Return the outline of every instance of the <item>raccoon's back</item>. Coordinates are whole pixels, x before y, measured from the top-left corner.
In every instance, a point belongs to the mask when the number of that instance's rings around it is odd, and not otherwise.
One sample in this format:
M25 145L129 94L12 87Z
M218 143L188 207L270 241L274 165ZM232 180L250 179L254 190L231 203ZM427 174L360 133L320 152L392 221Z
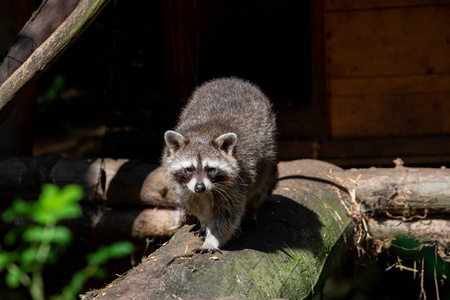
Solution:
M188 138L199 139L208 139L212 141L220 135L229 132L237 133L238 140L234 155L244 169L255 170L258 165L265 161L272 163L275 159L275 135L276 129L275 118L270 101L256 86L244 80L233 78L222 78L205 83L196 90L188 102L180 117L176 130Z
M272 110L271 104L265 95L254 85L246 81L235 78L224 78L214 80L206 83L198 88L194 93L181 114L179 123L176 130L183 134L190 135L210 135L214 137L227 132L235 132L238 136L238 141L248 143L257 142L265 142L274 138L275 130L275 119Z

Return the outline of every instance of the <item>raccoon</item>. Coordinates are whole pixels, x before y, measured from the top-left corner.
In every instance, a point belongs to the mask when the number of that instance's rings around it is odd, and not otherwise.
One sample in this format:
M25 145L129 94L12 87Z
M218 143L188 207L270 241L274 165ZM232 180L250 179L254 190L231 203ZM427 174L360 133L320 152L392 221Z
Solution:
M278 173L276 158L276 125L271 103L259 88L247 81L233 77L213 80L202 85L195 91L182 111L176 128L165 132L165 146L162 161L169 187L173 190L178 202L189 212L199 219L201 226L201 233L205 234L204 244L193 252L199 253L211 253L220 252L220 248L235 234L245 213L254 218L266 195L271 194L277 183Z

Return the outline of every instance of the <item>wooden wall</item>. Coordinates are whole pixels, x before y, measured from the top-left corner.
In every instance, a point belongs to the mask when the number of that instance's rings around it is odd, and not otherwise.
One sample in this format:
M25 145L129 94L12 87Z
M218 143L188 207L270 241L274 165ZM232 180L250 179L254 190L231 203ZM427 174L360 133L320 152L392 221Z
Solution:
M368 1L346 0L325 0L325 21L328 117L331 138L378 137L408 137L450 134L450 1L416 0L374 0Z

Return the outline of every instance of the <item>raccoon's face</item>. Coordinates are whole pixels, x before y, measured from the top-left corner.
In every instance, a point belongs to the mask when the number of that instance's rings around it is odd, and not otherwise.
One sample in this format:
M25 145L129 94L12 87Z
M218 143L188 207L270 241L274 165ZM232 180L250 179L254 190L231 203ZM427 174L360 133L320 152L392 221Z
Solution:
M183 184L193 193L199 193L208 192L213 189L215 184L225 183L229 178L230 171L227 172L216 163L209 163L205 161L202 161L199 156L197 161L183 161L180 166L174 166L174 170L172 174L178 183Z
M196 194L213 191L215 187L227 185L228 183L233 182L237 172L237 165L235 160L232 156L232 152L236 142L236 135L233 133L222 135L214 141L211 145L197 144L186 139L181 135L173 131L169 131L164 134L169 153L169 161L165 164L168 171L177 184L184 186L191 192Z

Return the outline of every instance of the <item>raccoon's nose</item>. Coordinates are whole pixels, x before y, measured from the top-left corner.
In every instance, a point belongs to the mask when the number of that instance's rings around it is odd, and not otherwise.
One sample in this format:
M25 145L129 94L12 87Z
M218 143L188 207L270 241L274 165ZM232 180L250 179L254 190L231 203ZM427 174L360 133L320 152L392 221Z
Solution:
M202 182L198 182L200 183L196 183L194 187L195 192L200 193L205 192L206 188L204 183Z

